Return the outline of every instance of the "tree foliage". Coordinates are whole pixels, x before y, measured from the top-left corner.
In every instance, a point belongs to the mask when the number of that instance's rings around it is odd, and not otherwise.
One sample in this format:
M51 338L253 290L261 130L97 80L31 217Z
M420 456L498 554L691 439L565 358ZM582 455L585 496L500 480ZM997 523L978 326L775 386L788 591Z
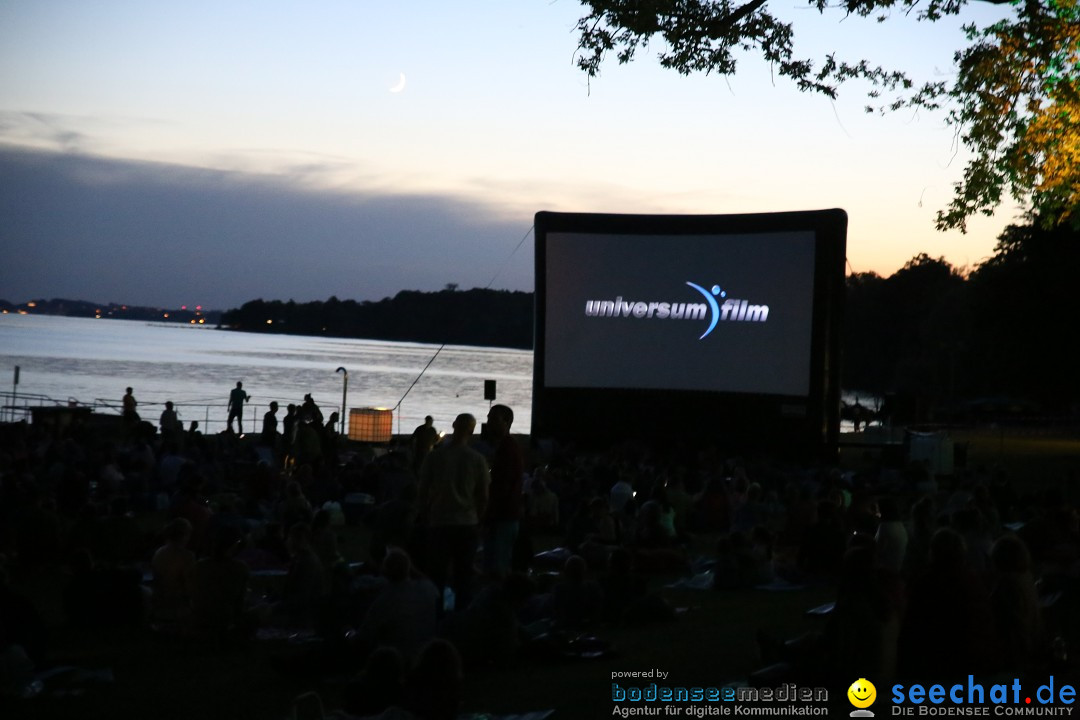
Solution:
M1023 224L1010 225L1000 234L994 255L965 276L943 260L920 254L887 279L868 272L848 276L844 331L843 385L848 389L866 391L882 396L894 393L916 398L926 420L935 417L934 410L957 412L965 400L981 398L1009 398L1054 414L1075 413L1080 401L1080 354L1073 339L1073 320L1080 312L1080 295L1073 290L1075 273L1080 269L1080 246L1073 231L1064 225L1048 228L1031 214Z
M964 388L956 385L953 367L965 343L968 320L964 276L942 258L931 258L923 252L908 261L903 268L885 279L871 272L848 276L843 345L844 358L842 383L848 388L872 392L879 395L900 392L918 395L930 403L950 403Z
M1080 0L1010 0L1015 9L1012 18L984 28L964 26L971 45L955 54L956 74L952 82L916 82L903 71L877 66L866 60L847 61L830 54L816 60L795 54L793 26L770 13L766 0L580 0L588 13L578 21L579 43L578 67L594 78L611 52L621 64L631 62L637 51L657 39L663 44L658 54L660 65L686 75L694 72L734 74L739 53L758 54L799 89L836 98L839 85L854 78L871 82L869 112L887 112L903 108L948 109L947 121L972 153L949 206L937 213L937 228L966 230L966 220L976 213L991 214L1007 193L1028 206L1049 226L1064 223L1080 227ZM808 0L821 13L832 11L886 19L894 9L930 22L961 13L969 0L854 0L834 4L825 0ZM987 0L1001 5L1007 0Z
M1026 223L1008 226L999 237L994 255L979 266L969 279L972 312L971 377L983 387L1061 403L1080 403L1080 352L1075 341L1075 319L1080 313L1080 295L1075 290L1076 273L1080 268L1080 246L1074 233L1064 226L1048 228L1031 216Z

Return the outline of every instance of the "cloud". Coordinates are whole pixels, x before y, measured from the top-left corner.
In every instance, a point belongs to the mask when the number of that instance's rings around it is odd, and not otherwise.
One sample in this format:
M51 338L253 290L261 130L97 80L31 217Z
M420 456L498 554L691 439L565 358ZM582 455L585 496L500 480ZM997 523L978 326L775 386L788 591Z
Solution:
M310 179L342 171L344 164L333 158L306 158L280 176L145 162L106 159L72 152L58 153L0 145L0 241L6 256L0 267L0 297L16 302L38 297L59 297L168 307L196 303L215 308L234 307L254 298L309 300L328 298L379 299L403 289L435 290L453 282L464 288L479 286L526 290L532 287L532 252L528 245L513 251L532 221L531 212L508 216L504 209L451 194L329 190ZM11 122L10 112L0 122Z
M88 137L85 133L71 128L86 120L64 115L36 112L0 111L0 137L5 140L40 148L58 149L69 153L85 149Z

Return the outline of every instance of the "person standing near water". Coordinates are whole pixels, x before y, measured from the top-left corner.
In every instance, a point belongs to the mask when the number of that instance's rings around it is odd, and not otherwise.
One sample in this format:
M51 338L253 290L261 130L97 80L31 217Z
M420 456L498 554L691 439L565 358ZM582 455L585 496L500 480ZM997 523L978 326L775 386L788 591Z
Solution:
M434 447L439 439L439 435L438 431L433 424L433 417L430 415L426 415L424 424L416 427L412 436L413 467L414 471L418 474L424 460L428 454Z
M269 410L264 414L261 438L263 444L272 448L276 446L278 434L277 430L278 422L276 415L279 406L276 401L272 401L269 406Z
M170 440L175 440L183 431L183 425L179 418L172 401L165 402L165 408L161 414L159 423L162 436Z
M140 418L136 410L137 402L134 396L132 387L127 387L126 392L122 399L122 418L126 423L133 424L139 422Z
M243 389L242 382L238 381L235 388L231 391L228 403L229 415L228 413L227 427L229 432L232 432L232 423L235 417L237 421L239 431L242 435L243 430L242 423L243 409L244 403L251 398Z

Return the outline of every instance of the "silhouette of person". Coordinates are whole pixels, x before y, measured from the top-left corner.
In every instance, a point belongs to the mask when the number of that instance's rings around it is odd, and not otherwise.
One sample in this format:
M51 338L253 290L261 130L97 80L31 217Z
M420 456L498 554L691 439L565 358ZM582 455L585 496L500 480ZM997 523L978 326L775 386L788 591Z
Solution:
M491 407L488 416L487 429L490 440L495 448L491 463L491 478L489 490L489 500L484 520L485 531L484 546L484 568L492 574L503 578L510 570L513 548L518 535L523 502L523 481L524 461L519 447L509 432L514 418L512 409L502 404Z
M167 401L159 422L162 435L169 439L173 439L179 436L183 431L183 426L175 409L172 401Z
M236 418L239 430L242 434L243 429L242 424L243 409L244 403L251 398L243 389L242 382L238 381L235 388L231 391L228 403L228 407L229 411L227 423L228 430L232 432L232 422Z
M279 406L276 401L272 401L269 406L269 410L264 414L261 437L262 442L266 445L273 447L276 443L278 421L276 415Z
M414 573L408 553L399 548L391 548L383 559L382 572L388 582L371 603L357 632L361 643L369 643L372 647L393 646L405 658L413 658L426 643L436 636L438 591L430 580Z
M321 426L324 420L323 415L319 407L313 399L310 393L304 395L304 401L299 410L301 416L307 416L311 421L316 422Z
M287 407L287 411L285 416L282 420L282 427L281 446L282 460L284 467L289 467L295 464L296 446L297 426L299 419L299 410L297 405L290 403Z
M448 570L452 569L452 585L457 607L466 608L471 598L473 567L478 544L478 526L488 501L489 474L487 460L468 444L475 430L476 418L464 412L455 418L451 443L431 452L421 468L418 492L418 508L428 523L430 575L441 591L447 584Z
M136 411L137 401L134 396L132 387L127 387L125 394L122 399L122 417L125 422L132 424L136 423L141 419Z
M439 438L438 432L433 423L433 416L427 415L423 424L416 427L412 435L413 465L414 470L418 472L424 460L429 452L433 449Z

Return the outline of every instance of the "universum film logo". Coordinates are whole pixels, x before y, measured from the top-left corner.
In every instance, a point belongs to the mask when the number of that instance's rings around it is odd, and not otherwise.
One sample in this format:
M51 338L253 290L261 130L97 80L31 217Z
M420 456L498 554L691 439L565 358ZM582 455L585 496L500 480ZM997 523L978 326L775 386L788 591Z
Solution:
M586 317L626 318L672 320L709 320L708 327L698 340L703 339L713 331L719 322L748 322L763 323L767 321L769 313L769 305L751 304L747 299L727 298L727 293L717 285L713 285L710 291L690 281L685 284L700 293L707 302L701 303L649 301L630 301L618 296L613 300L586 300L585 313Z

